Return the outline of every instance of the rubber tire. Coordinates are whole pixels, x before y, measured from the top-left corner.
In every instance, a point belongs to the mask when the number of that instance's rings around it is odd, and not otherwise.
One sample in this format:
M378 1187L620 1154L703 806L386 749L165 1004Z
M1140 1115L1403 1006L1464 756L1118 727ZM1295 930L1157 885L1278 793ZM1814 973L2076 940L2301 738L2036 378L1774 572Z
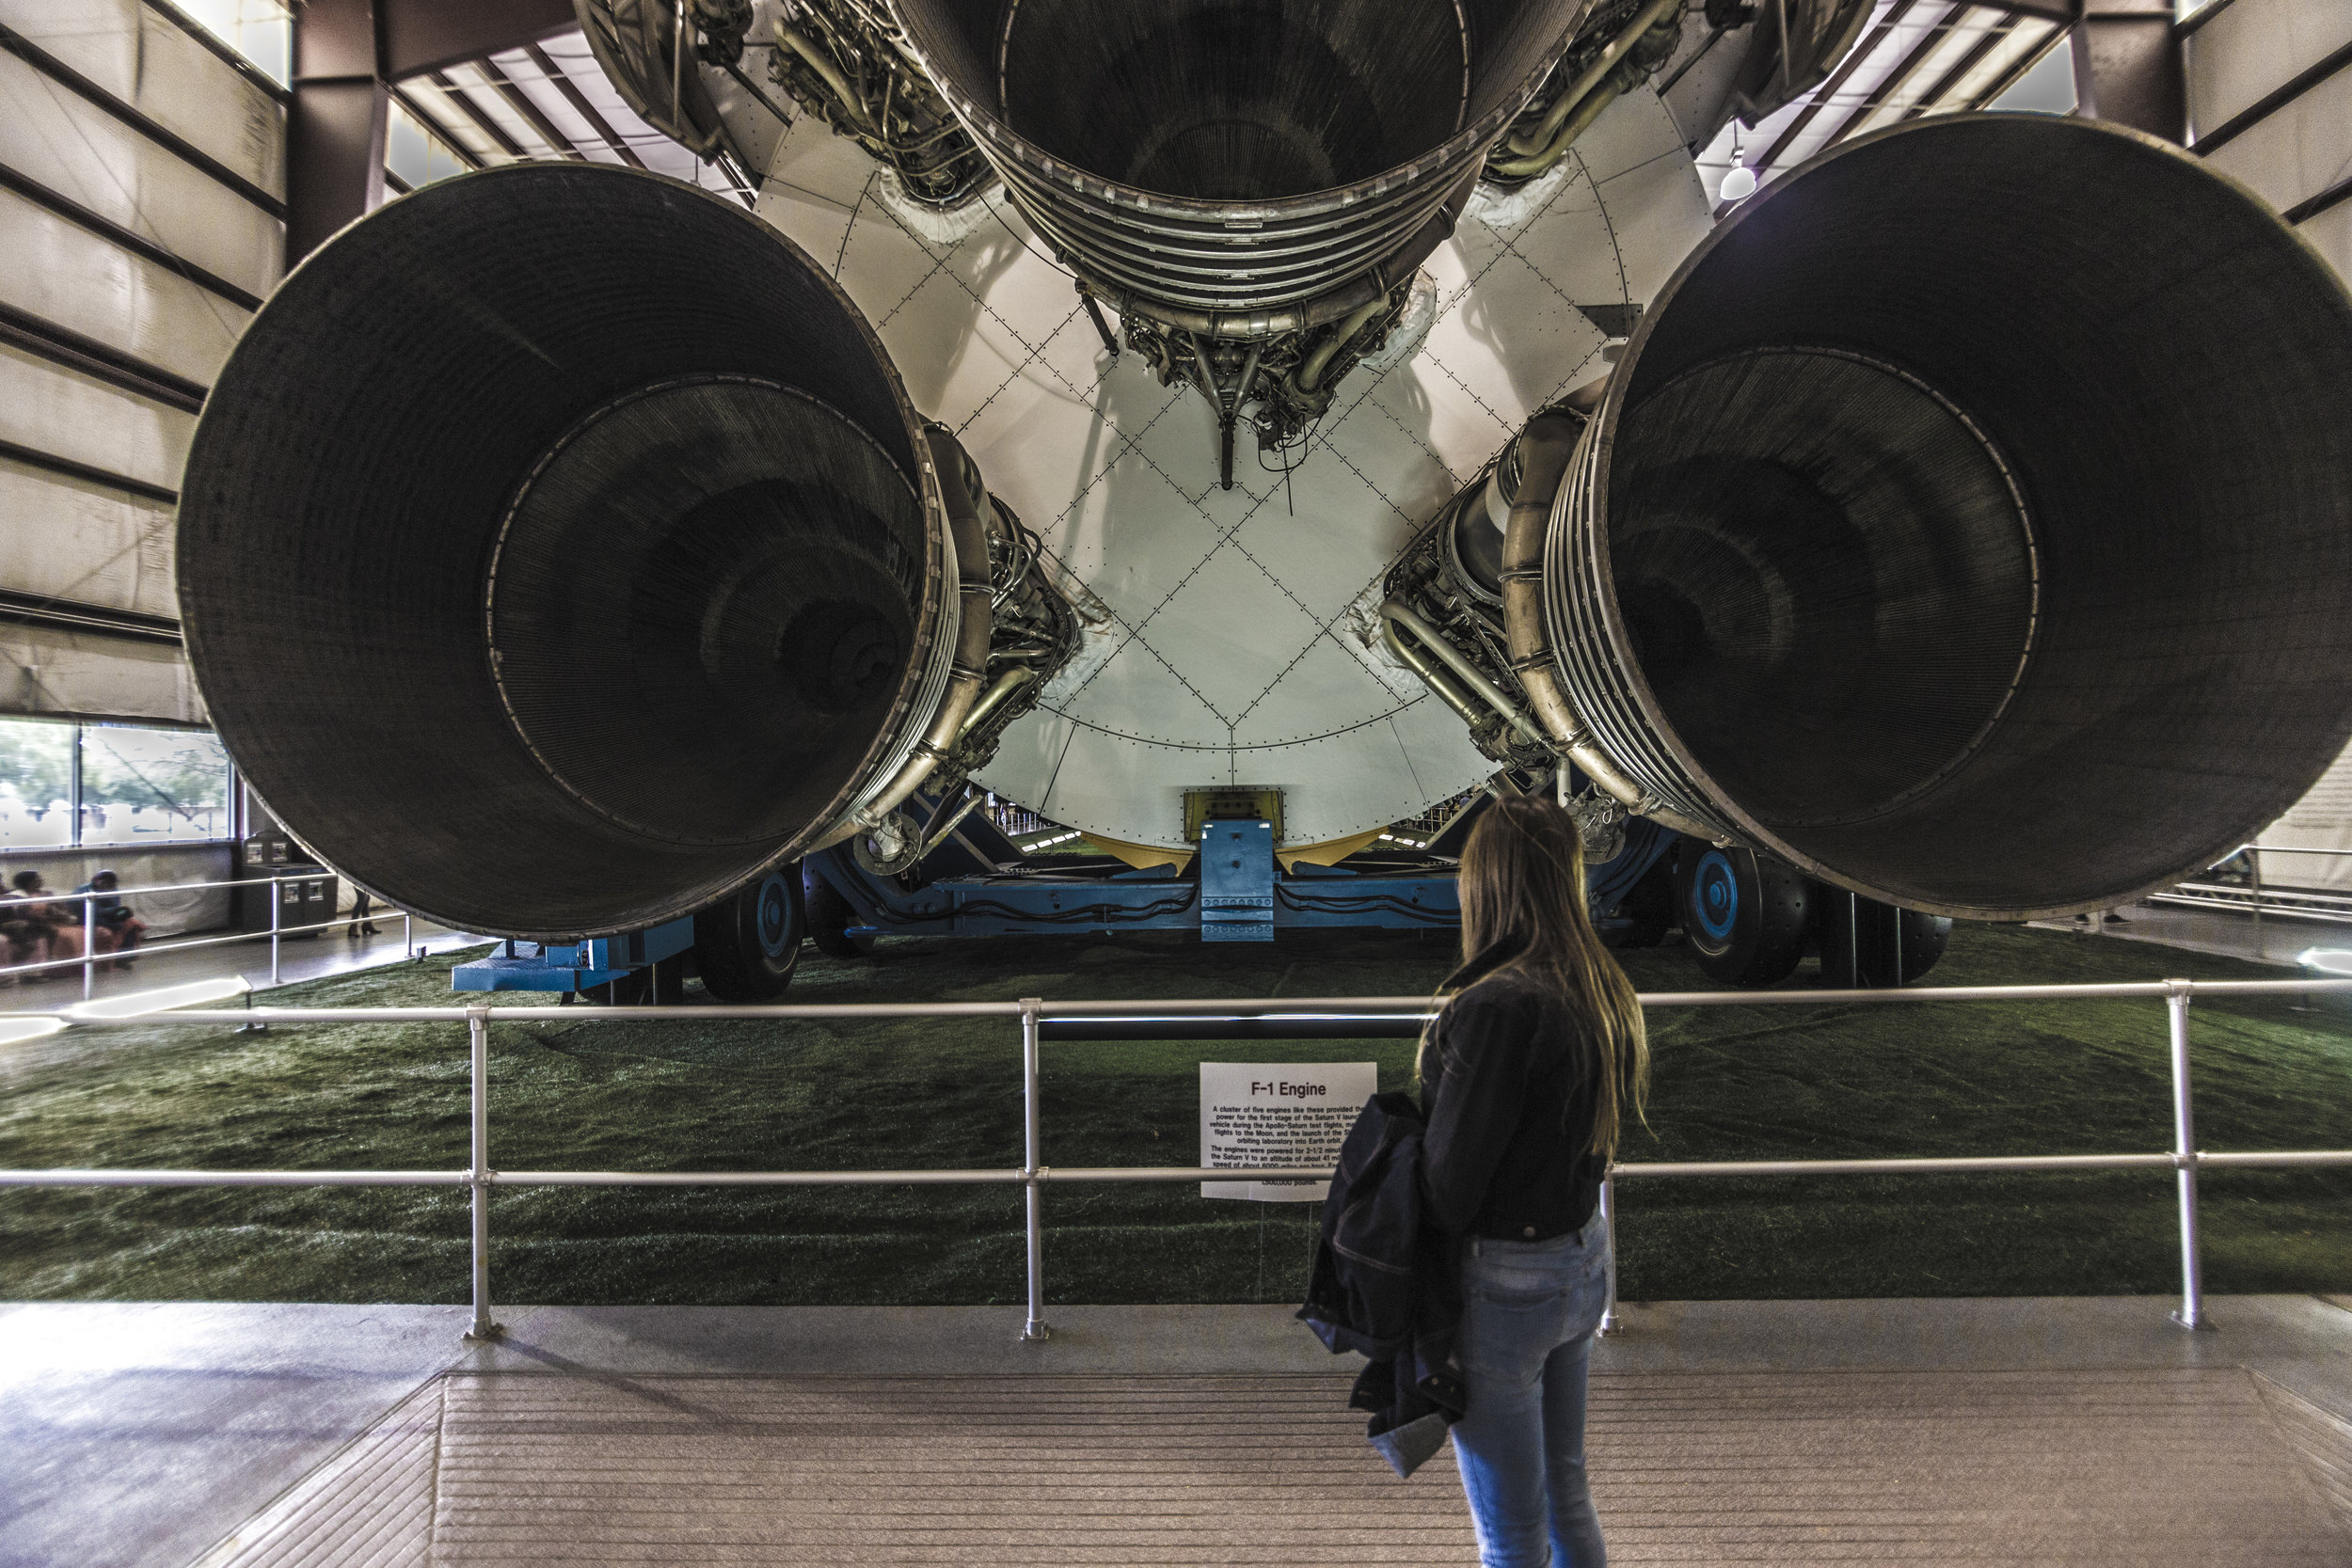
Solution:
M1869 989L1884 989L1915 982L1931 970L1947 950L1953 924L1951 919L1854 895L1852 908L1866 929L1856 951L1861 974L1857 983ZM1816 907L1817 944L1825 952L1822 966L1824 983L1836 984L1840 979L1826 954L1831 944L1843 941L1847 893L1843 890L1815 883L1812 887ZM1899 979L1893 975L1882 942L1873 935L1888 929L1890 915L1900 922L1901 969Z
M1676 855L1663 855L1634 886L1619 905L1618 913L1629 924L1614 944L1623 949L1657 947L1676 922Z
M1784 863L1741 847L1719 847L1687 836L1677 848L1674 908L1694 962L1706 975L1722 983L1746 988L1768 987L1787 979L1802 961L1806 949L1812 909L1809 879Z
M694 955L706 991L718 1002L744 1005L763 1003L784 994L795 973L807 926L800 865L796 863L767 874L737 893L694 914Z
M838 891L813 871L804 877L804 915L808 939L822 954L842 958L861 958L870 954L876 939L871 935L850 936L847 928L862 919Z

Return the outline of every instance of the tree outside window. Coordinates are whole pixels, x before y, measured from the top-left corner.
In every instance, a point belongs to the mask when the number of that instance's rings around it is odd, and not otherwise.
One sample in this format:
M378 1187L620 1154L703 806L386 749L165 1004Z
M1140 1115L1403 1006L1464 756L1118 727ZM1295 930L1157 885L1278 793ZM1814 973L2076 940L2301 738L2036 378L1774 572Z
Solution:
M212 841L233 837L232 774L221 743L211 733L122 725L80 725L36 721L0 720L0 848L123 847Z

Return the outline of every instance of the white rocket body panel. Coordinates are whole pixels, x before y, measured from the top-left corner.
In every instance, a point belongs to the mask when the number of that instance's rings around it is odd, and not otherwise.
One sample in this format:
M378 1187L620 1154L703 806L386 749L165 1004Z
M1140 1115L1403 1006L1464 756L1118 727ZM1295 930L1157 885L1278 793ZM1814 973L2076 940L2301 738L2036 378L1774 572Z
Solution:
M1235 784L1282 789L1285 842L1304 846L1381 828L1475 784L1492 772L1455 717L1378 647L1378 580L1414 531L1502 449L1534 410L1605 372L1603 329L1580 308L1645 304L1710 226L1708 203L1688 150L1654 92L1622 98L1580 140L1561 172L1504 203L1478 202L1425 267L1437 285L1435 321L1408 358L1351 372L1290 479L1260 467L1245 431L1232 492L1218 489L1215 413L1191 387L1163 388L1135 354L1109 361L1067 275L997 191L991 219L955 239L927 237L883 200L882 170L852 143L804 119L779 144L757 212L828 267L878 328L917 407L954 428L994 492L1041 535L1064 583L1090 616L1087 647L1006 736L979 784L1064 823L1127 843L1182 847L1184 788Z

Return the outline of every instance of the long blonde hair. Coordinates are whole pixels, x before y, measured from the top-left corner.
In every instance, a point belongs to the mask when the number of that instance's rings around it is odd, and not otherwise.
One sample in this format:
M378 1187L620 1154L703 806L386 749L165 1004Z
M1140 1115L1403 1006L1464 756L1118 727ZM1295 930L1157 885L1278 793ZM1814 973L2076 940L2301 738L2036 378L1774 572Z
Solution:
M1476 824L1466 846L1459 875L1463 966L1439 989L1440 999L1487 974L1517 973L1558 998L1597 1046L1597 1112L1589 1151L1613 1160L1625 1110L1643 1121L1650 1063L1645 1022L1633 987L1593 927L1588 906L1581 839L1573 818L1550 800L1535 796L1506 796L1496 800ZM1426 1069L1438 1037L1435 1023L1423 1035L1418 1069ZM1502 960L1474 974L1472 965L1500 957Z

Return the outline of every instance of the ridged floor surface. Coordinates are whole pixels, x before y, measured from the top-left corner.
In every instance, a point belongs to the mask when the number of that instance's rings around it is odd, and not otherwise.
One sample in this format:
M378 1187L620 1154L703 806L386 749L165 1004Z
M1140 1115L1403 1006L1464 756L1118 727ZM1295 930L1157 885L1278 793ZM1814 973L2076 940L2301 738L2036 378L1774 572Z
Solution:
M1333 1377L611 1377L552 1373L452 1373L428 1386L204 1560L208 1568L374 1568L395 1564L1472 1564L1477 1557L1449 1451L1401 1483L1362 1445L1360 1418L1342 1410L1346 1380ZM1613 1563L1997 1563L2346 1568L2352 1543L2336 1494L2352 1455L2352 1431L2237 1370L1986 1373L1841 1372L1597 1376L1589 1450Z

